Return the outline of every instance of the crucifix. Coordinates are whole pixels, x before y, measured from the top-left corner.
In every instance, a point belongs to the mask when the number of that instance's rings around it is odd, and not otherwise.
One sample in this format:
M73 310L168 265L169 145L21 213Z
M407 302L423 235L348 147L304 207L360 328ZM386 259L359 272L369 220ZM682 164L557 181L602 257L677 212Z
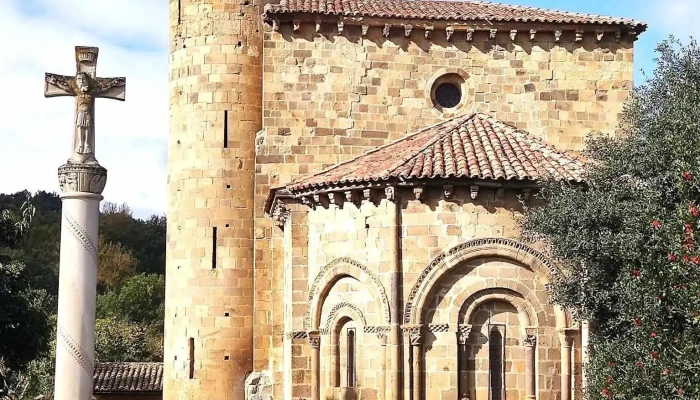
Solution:
M96 78L96 66L98 55L98 48L92 47L76 46L75 50L77 69L75 77L46 73L45 80L45 97L72 96L76 98L76 107L74 123L74 138L71 156L68 164L98 164L95 155L95 134L94 111L96 98L105 98L124 101L126 80L124 77L110 78Z

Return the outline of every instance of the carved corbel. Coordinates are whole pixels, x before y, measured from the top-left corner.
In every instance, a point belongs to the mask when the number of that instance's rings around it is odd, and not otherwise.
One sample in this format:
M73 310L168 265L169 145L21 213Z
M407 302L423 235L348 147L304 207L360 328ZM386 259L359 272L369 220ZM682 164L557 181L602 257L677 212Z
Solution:
M368 188L367 189L363 189L363 199L368 201L372 201L372 190Z
M628 34L628 38L630 42L634 42L638 39L638 35L636 31L629 31Z
M535 29L531 29L530 32L530 40L533 41L536 39L537 30Z
M344 22L342 21L338 21L337 26L338 30L338 34L342 34L344 30Z
M604 31L597 30L595 34L596 40L597 44L598 43L602 42L604 35Z
M615 39L616 43L618 43L620 42L622 37L622 33L621 31L617 31L616 33L615 31Z
M368 32L369 26L368 24L364 24L361 26L362 32L362 36L366 36Z
M454 27L450 26L449 25L446 29L446 39L447 41L451 41L452 37L454 33Z
M313 194L313 202L318 205L322 205L322 202L319 194Z
M495 40L497 35L498 30L496 29L491 29L489 35L489 39L491 40Z
M336 193L334 192L330 192L332 193L328 193L329 204L334 205L338 204L337 198L336 197Z
M300 28L300 21L298 20L294 20L293 23L293 30L294 32L298 32Z
M466 38L467 42L472 42L475 30L472 28L468 28L466 34Z
M312 209L316 209L316 203L313 202L311 198L304 196L306 197L302 197L301 200L302 204L303 204Z
M554 33L555 42L559 42L561 41L562 31L563 30L555 30Z
M385 186L385 196L387 200L391 201L395 201L396 199L396 191L395 187L391 186L387 186L386 188Z
M434 27L432 26L426 26L425 29L425 37L426 39L430 38L431 35L434 29Z
M424 187L420 186L413 188L413 192L416 200L421 200L422 197L424 192Z
M582 30L576 30L575 33L575 41L578 42L582 42L583 40L584 31Z
M278 32L278 30L279 32L280 22L278 18L274 18L272 27L273 31Z
M444 185L443 188L444 196L446 200L449 200L453 198L454 196L454 186L452 185Z
M383 34L385 38L388 38L390 36L390 32L392 25L390 24L385 24L384 28L383 29Z
M412 25L408 24L406 25L404 25L405 38L406 37L410 37L413 27Z
M355 192L349 190L344 192L346 202L355 204Z
M472 185L471 187L470 185L470 197L473 201L474 200L477 198L480 188L480 187L476 185Z
M516 40L518 31L516 30L511 30L510 33L510 39L511 41L515 41Z
M531 189L529 188L523 188L522 191L522 196L524 201L526 202L530 200L531 196Z
M317 19L315 22L315 27L316 33L320 33L321 31L321 29L322 23L320 19Z

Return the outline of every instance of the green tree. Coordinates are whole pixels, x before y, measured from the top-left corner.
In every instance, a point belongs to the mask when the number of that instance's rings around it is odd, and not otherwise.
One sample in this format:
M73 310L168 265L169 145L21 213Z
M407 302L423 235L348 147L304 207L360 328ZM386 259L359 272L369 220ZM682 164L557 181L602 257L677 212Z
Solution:
M165 281L163 276L154 274L150 275L140 274L126 280L120 288L98 296L97 315L105 318L112 317L119 318L129 322L144 324L153 324L162 326L164 314Z
M122 246L120 243L111 242L106 240L103 235L100 235L98 241L99 252L97 277L99 290L102 291L113 289L121 285L124 280L133 275L133 273L138 261L133 255L131 250Z
M592 326L590 363L586 368L589 384L586 399L624 399L651 400L700 398L700 313L700 254L697 248L700 211L700 87L700 49L694 40L685 46L672 39L659 45L658 68L646 84L636 89L622 115L621 134L618 138L604 137L589 140L586 154L589 160L586 185L546 182L540 196L547 202L546 206L529 210L523 221L524 237L533 241L544 241L563 272L553 283L554 301L573 310L578 318L589 320Z
M14 212L7 209L0 211L0 358L4 368L15 369L25 365L47 348L50 330L48 315L46 311L47 296L45 291L32 287L32 282L25 266L18 259L13 259L11 251L19 245L22 236L28 228L35 209L29 203L25 203Z

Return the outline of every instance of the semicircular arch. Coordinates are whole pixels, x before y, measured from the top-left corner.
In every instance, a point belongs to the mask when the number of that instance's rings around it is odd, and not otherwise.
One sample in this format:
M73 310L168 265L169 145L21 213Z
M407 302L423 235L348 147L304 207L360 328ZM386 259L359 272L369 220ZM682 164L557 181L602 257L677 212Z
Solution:
M541 253L521 242L515 240L503 238L482 238L468 241L451 248L439 255L423 270L409 293L404 312L404 324L410 325L419 324L423 317L423 311L424 305L432 290L442 277L452 270L469 261L489 257L503 258L532 269L542 284L547 287L551 277L559 275L559 271L551 261ZM566 315L560 307L554 306L557 327L564 327L567 323Z
M382 283L376 275L364 265L356 261L349 258L339 258L332 261L326 265L320 270L310 288L307 305L307 313L305 317L304 324L306 332L319 329L321 314L321 308L328 294L337 281L345 277L350 277L358 281L367 287L375 298L380 302L381 315L388 325L390 322L390 313L388 297Z

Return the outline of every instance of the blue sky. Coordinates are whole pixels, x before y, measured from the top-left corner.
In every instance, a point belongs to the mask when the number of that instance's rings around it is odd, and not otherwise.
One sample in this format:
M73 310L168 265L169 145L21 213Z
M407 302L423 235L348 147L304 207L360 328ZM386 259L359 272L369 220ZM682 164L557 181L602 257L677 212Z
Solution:
M3 97L0 127L0 172L0 194L24 189L58 191L56 170L69 156L72 131L73 102L71 98L44 99L43 94L43 72L74 74L73 46L78 45L100 46L98 76L127 76L127 102L97 100L97 159L110 171L104 200L118 203L127 202L141 218L166 210L166 159L168 124L168 0L0 0L0 35L3 39L3 55L0 59L0 93ZM635 68L652 73L655 44L672 34L682 39L700 34L700 0L510 0L511 4L631 18L645 21L651 26L636 44ZM642 83L642 74L637 72L636 83Z

